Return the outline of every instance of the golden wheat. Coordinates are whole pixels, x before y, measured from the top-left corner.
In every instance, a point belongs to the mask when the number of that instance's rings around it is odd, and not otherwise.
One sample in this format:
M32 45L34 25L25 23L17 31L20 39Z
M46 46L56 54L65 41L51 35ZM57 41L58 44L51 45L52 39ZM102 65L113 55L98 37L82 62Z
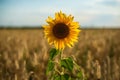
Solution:
M48 52L50 48L50 47L47 42L44 38L43 31L42 29L1 29L0 32L0 79L3 80L11 80L9 79L16 80L27 80L31 78L33 78L37 80L47 80L47 76L45 76L45 72L48 59L49 55ZM120 35L120 30L105 29L95 30L90 29L86 29L82 30L80 35L78 44L74 44L76 45L71 49L65 48L64 54L65 53L67 54L62 56L66 56L73 55L77 60L76 59L77 62L80 66L82 70L85 74L83 75L85 76L90 80L120 80L120 53L120 38L119 33Z

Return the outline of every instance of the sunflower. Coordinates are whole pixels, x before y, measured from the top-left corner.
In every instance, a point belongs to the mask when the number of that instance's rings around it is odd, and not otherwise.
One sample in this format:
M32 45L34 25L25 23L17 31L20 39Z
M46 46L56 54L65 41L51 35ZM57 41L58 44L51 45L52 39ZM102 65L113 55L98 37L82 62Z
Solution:
M49 24L48 25L44 25L43 28L44 28L45 38L47 38L48 42L50 45L54 45L56 49L63 50L67 44L68 47L71 47L75 44L73 43L78 41L78 35L80 31L79 28L79 24L80 23L76 22L73 21L74 17L70 15L67 16L64 12L63 14L61 11L57 13L55 13L55 17L54 19L50 17L47 17L49 18L45 21Z

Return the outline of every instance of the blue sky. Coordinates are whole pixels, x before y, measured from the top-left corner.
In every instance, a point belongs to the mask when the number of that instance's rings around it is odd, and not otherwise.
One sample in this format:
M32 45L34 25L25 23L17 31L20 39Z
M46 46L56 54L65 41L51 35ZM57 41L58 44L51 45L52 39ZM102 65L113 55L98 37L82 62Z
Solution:
M60 10L69 15L70 14L72 14L74 17L75 21L77 21L79 22L81 26L119 26L120 28L120 0L0 0L0 25L7 26L37 26L41 25L46 24L45 20L46 20L48 16L50 16L54 17L54 13L60 11Z

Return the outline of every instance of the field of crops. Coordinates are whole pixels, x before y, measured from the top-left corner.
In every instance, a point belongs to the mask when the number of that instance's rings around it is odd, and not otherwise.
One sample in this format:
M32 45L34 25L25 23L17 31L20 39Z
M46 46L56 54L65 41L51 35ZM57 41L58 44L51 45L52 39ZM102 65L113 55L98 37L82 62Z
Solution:
M33 80L48 80L46 74L45 76L45 72L49 55L48 53L50 49L53 46L49 46L45 38L44 37L43 30L41 29L0 29L0 80L31 80L30 78L34 78ZM84 76L87 77L88 80L120 80L120 29L83 29L80 34L78 43L75 43L75 47L71 48L66 47L64 51L64 56L68 56L73 55L76 59L76 61L79 65L84 73Z

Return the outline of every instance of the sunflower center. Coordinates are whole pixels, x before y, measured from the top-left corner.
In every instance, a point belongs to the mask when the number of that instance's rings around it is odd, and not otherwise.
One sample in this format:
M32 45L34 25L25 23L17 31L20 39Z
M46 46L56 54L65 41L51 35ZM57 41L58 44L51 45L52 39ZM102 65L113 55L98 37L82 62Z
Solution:
M69 32L69 29L67 25L63 23L57 23L53 28L53 35L57 38L62 39L68 36Z

